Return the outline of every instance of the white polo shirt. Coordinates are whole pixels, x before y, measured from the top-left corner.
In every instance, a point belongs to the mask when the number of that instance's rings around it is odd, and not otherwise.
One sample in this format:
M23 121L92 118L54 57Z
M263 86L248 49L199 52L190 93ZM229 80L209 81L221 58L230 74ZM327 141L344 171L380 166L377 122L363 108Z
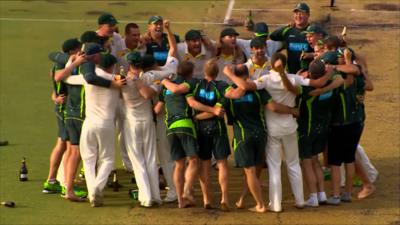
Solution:
M182 43L178 43L177 46L177 53L178 59L180 62L185 61L189 61L193 63L194 67L193 78L202 79L204 78L204 74L203 69L205 62L213 57L212 53L206 49L206 48L203 43L201 46L201 51L197 56L193 56L189 53L187 44L188 43L184 42Z
M274 101L283 105L294 107L295 103L296 95L285 89L280 76L278 72L271 70L269 75L265 75L254 81L253 81L256 85L258 90L262 89L266 89L269 93ZM266 110L266 119L268 131L271 136L278 136L287 135L291 134L297 130L297 122L295 118L290 114L281 114ZM288 79L293 85L298 86L309 86L311 80L294 74L287 74Z
M252 80L256 80L262 76L265 75L269 74L269 72L271 68L270 63L268 60L261 66L254 64L251 58L249 58L247 62L243 64L248 68L249 72L249 78Z

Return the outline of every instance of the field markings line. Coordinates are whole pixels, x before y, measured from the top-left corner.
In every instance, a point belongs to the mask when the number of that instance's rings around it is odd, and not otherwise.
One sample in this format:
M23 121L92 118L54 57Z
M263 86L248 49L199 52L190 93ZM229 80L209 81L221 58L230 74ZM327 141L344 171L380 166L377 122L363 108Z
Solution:
M235 0L230 0L228 5L227 9L223 23L225 24L229 24L229 21L231 17L232 12L235 2Z
M0 21L6 21L27 22L54 22L65 23L72 22L70 23L89 22L93 23L97 22L97 20L89 19L62 19L42 18L18 18L4 17L0 17ZM200 21L173 21L173 23L178 24L187 24L192 25L190 24L197 25L203 24L218 25L222 25L225 23L217 22L210 22L204 21L206 22ZM147 19L146 21L123 20L119 20L119 22L125 23L134 22L140 24L146 24L148 23Z

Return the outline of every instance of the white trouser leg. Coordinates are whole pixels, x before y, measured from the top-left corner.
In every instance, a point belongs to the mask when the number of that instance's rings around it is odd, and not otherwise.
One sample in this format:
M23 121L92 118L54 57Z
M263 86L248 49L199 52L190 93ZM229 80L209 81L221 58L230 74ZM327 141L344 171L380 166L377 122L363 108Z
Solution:
M146 164L144 156L144 152L143 133L144 132L143 127L141 123L133 120L128 119L124 127L126 145L128 152L128 154L131 160L136 181L139 190L139 194L138 198L140 202L145 203L143 202L150 203L151 201L151 192L150 185L146 168Z
M143 153L146 164L146 168L151 191L152 201L161 202L159 184L159 177L157 164L156 157L156 135L155 126L153 121L144 121L143 124Z
M369 179L373 183L376 179L378 175L378 171L376 169L372 164L369 159L362 146L359 143L358 147L357 145L356 158L359 159L362 165L366 171Z
M101 127L96 129L96 131L98 142L98 147L99 151L97 165L97 171L95 184L97 189L101 194L107 182L109 175L112 170L114 166L115 152L115 126L105 128Z
M266 154L266 158L268 166L269 178L269 199L270 201L269 206L271 210L276 211L281 211L282 209L281 205L282 197L281 171L281 160L282 162L281 153L281 149L282 147L281 140L277 137L268 136Z
M174 162L171 158L170 147L166 134L165 115L165 113L159 113L163 115L161 115L157 116L156 137L157 135L157 146L158 158L166 180L169 190L167 194L167 196L171 197L175 197L176 196L176 192L175 187L173 180Z
M302 177L302 173L299 160L299 153L298 146L297 133L295 133L288 135L282 137L283 149L284 151L287 168L288 175L291 186L292 191L294 195L296 204L300 206L305 204L304 203L303 182Z
M83 165L85 172L85 179L88 191L88 196L91 201L95 193L96 168L96 163L98 155L98 144L97 140L96 135L93 128L88 123L88 121L84 121L82 128L80 140L80 152L83 163Z
M125 111L123 107L123 102L121 99L117 112L118 112L116 115L116 124L118 137L118 141L120 148L120 153L124 168L128 171L132 171L132 164L128 155L125 143L124 136L124 127L123 129L124 124L123 122L126 115Z

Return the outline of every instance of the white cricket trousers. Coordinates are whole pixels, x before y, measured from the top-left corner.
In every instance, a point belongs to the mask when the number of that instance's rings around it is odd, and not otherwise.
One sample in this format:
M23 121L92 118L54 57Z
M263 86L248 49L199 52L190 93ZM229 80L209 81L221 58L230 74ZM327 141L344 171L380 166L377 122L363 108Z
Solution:
M108 126L102 125L98 125L85 118L82 128L80 140L80 152L85 172L85 176L89 199L92 200L95 195L101 195L106 184L110 173L113 168L115 155L115 127L114 123L110 123Z
M268 135L267 145L266 150L266 158L268 166L269 178L269 199L270 201L269 206L271 210L276 211L281 211L282 209L281 203L282 201L281 167L281 164L283 157L281 154L282 147L287 167L288 175L291 186L292 191L294 195L296 204L299 205L304 205L303 182L302 177L302 173L299 161L299 153L298 146L297 133L295 132L289 135L279 136L272 136Z
M126 117L125 113L126 114L123 103L124 104L122 99L118 100L120 101L117 109L116 118L116 122L117 138L120 148L120 153L124 168L128 171L132 172L133 171L131 162L126 149L124 137L124 127L123 129L124 123L124 118Z
M160 164L161 167L168 186L169 188L167 195L167 197L176 197L176 192L175 185L173 181L174 162L171 157L170 146L167 137L166 133L165 114L164 109L157 117L156 131L157 141L157 147L158 157Z
M136 120L128 116L125 125L124 124L125 143L129 157L131 161L139 191L139 201L143 204L150 204L155 201L157 202L161 202L159 186L159 178L156 157L156 133L154 123L151 119L147 120Z

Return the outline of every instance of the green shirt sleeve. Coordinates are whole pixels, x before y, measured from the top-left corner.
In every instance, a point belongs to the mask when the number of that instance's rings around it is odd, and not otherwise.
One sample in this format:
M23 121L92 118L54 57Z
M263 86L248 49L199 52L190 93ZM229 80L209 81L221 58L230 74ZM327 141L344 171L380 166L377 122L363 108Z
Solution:
M185 95L186 99L188 97L194 96L194 92L199 82L199 80L195 79L190 79L192 80L185 81L184 84L187 84L189 88L189 92Z
M110 87L111 85L111 81L106 79L99 76L95 73L95 64L92 62L84 62L80 67L80 72L83 76L87 83L98 86L105 87Z
M257 91L260 97L260 98L262 105L266 105L267 104L271 101L272 101L272 98L270 94L264 89L260 90Z
M68 55L70 54L59 52L50 52L48 56L49 60L51 60L53 62L66 65L68 61L70 56Z
M290 28L289 26L287 26L279 28L273 32L269 35L271 40L276 41L285 41L285 35Z

